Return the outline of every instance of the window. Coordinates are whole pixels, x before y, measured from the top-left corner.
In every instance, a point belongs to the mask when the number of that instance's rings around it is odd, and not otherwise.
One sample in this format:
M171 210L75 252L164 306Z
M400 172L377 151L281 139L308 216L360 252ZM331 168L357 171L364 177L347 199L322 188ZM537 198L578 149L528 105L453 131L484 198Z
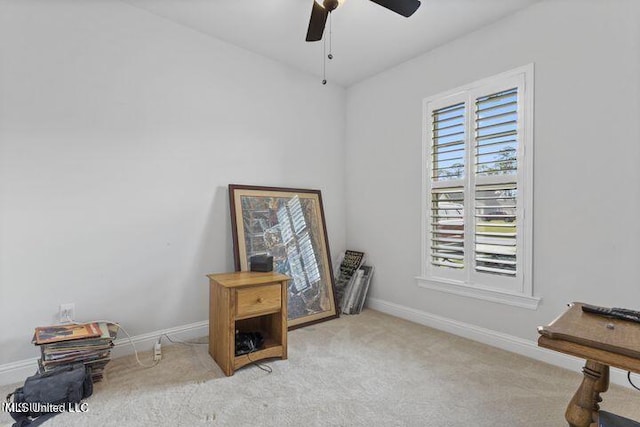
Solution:
M533 66L530 65L424 100L423 259L423 273L419 280L419 285L445 291L535 309L540 299L533 297L531 276L532 238L532 148Z

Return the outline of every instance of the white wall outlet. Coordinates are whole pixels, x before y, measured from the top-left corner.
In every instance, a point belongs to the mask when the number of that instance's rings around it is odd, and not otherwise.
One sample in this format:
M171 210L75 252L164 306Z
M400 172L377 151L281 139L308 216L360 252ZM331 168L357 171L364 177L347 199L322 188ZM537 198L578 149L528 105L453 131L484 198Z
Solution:
M59 308L59 323L70 323L74 321L75 317L75 303L67 303L65 304L61 304Z

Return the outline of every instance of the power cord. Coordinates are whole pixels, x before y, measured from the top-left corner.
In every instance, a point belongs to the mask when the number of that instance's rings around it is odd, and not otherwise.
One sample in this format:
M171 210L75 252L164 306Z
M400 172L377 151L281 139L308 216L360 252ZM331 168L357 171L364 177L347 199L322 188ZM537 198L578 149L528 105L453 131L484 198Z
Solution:
M254 348L246 354L249 361L250 361L252 365L256 366L260 369L270 374L274 371L273 370L268 364L259 363L258 361L251 359L251 354L259 350L260 349Z
M204 343L196 342L192 342L184 341L173 339L167 334L163 334L162 336L166 337L168 341L169 341L174 344L191 345L191 346L202 345L208 345L208 342Z
M94 320L90 322L69 322L75 324L79 324L84 325L92 323L105 323L114 325L118 327L127 337L134 351L135 357L138 364L142 367L146 368L150 368L154 367L158 365L161 359L154 360L153 364L144 364L140 359L135 344L130 335L122 325L117 322L109 320Z
M634 384L632 380L631 379L631 373L632 372L628 371L627 376L628 381L633 388L639 391L640 391L640 388Z

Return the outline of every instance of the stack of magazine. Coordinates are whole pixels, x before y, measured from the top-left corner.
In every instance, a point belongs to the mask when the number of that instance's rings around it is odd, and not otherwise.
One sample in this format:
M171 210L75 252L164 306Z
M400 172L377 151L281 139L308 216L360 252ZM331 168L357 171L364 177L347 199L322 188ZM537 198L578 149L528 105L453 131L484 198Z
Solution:
M117 325L98 322L83 324L71 324L37 327L34 334L33 343L41 348L41 358L37 361L41 372L53 371L62 367L79 363L83 363L91 368L93 383L102 380L104 375L104 369L111 357L111 350L118 331Z
M336 288L339 308L343 314L356 314L360 313L364 305L373 272L373 267L365 265L366 256L364 252L347 250L341 260L336 281Z

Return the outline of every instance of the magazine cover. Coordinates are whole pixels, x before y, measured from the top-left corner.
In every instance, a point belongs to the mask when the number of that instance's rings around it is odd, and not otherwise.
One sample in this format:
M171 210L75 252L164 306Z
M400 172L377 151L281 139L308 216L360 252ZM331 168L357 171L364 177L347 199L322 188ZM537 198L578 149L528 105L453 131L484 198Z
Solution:
M94 338L102 335L102 331L97 323L91 323L87 324L72 324L37 327L35 330L35 344L39 345L56 342L87 338Z

